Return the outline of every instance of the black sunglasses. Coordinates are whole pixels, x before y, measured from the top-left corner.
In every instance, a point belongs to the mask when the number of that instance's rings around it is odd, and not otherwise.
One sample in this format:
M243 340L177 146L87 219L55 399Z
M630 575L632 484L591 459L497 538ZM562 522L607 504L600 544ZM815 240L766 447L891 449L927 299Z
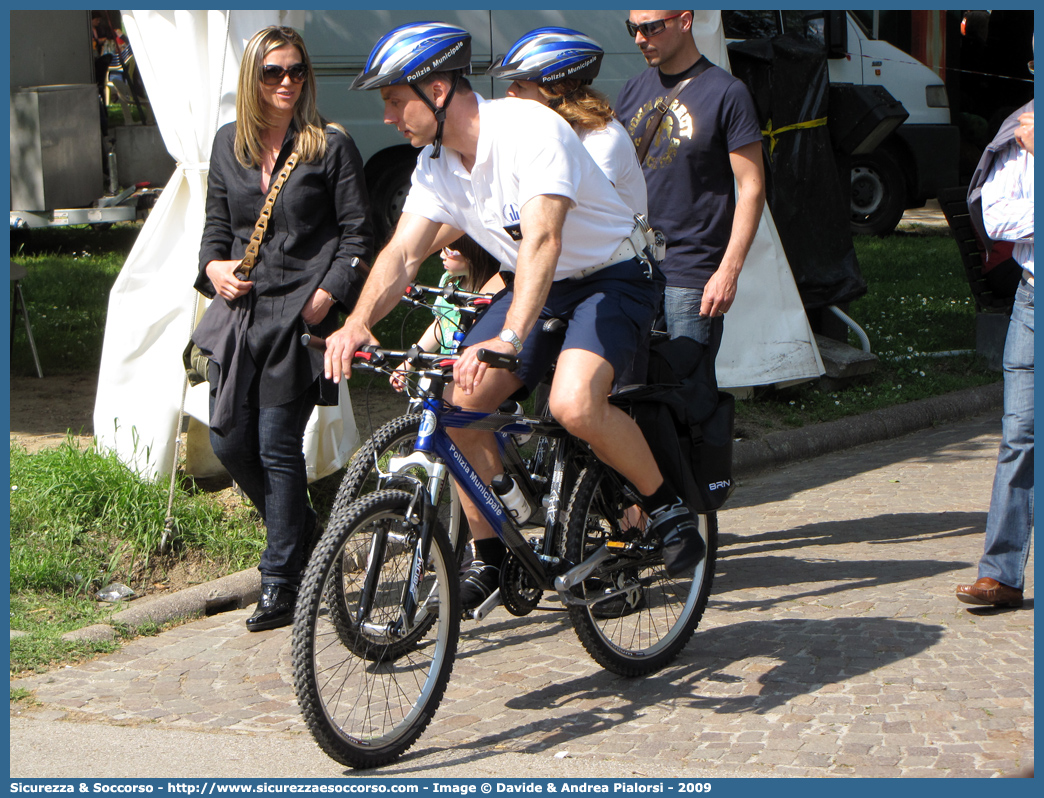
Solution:
M261 80L266 85L276 85L281 84L285 76L289 76L292 83L303 83L307 76L308 68L304 63L297 63L285 69L279 65L267 64L262 67L261 74Z
M681 13L657 20L649 21L644 23L636 24L627 19L626 25L629 35L633 38L638 32L642 33L643 37L648 38L658 34L664 30L666 21L679 17L686 12Z

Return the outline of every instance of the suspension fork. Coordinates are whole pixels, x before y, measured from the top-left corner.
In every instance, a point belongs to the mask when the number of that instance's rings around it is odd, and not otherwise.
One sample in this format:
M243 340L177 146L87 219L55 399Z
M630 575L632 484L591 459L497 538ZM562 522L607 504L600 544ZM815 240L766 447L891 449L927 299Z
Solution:
M388 536L388 530L383 525L371 535L369 551L367 557L366 574L355 615L353 620L356 625L361 625L372 610L382 567L387 550Z
M425 567L430 552L437 513L433 502L427 499L422 487L418 485L415 490L414 500L407 515L411 524L416 515L416 507L420 505L420 531L414 546L408 583L404 588L404 595L401 602L401 616L397 625L393 628L393 632L411 629L419 606L417 598Z

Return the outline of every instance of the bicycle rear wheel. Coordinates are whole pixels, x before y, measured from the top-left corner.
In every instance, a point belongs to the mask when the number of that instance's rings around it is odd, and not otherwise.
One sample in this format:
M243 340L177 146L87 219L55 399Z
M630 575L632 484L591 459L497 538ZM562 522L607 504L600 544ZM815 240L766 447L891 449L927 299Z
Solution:
M406 489L403 476L389 474L389 462L392 457L408 455L412 452L420 429L421 413L411 413L393 419L380 426L352 457L334 502L332 515L345 508L355 500L377 490L394 487ZM460 504L453 481L448 479L448 484L439 500L439 516L459 561L463 556L468 539L468 525ZM420 468L410 468L407 473L423 481L427 478Z
M591 656L606 669L624 676L637 676L653 672L665 666L677 656L695 631L708 601L716 558L717 532L716 514L697 515L700 532L707 546L707 556L692 572L676 577L667 576L659 547L653 547L644 556L631 558L622 555L609 561L573 590L575 595L586 600L602 597L611 591L624 590L622 594L591 605L569 607L570 617L580 641ZM566 516L565 549L568 560L578 563L610 540L626 540L624 514L629 504L607 467L595 463L582 471L570 500Z
M407 519L412 493L385 489L366 496L343 510L338 524L324 535L308 565L299 594L294 620L292 652L295 688L306 724L321 749L338 762L358 769L385 765L409 748L426 728L443 697L455 656L460 615L456 561L441 524L436 525L417 597L419 605L412 622L407 624L403 604L409 582L419 528Z

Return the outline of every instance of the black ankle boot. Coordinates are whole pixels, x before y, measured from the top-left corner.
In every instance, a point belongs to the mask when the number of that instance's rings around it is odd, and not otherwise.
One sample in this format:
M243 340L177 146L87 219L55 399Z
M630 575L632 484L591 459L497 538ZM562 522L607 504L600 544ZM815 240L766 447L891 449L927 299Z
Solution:
M247 629L252 632L273 629L292 624L294 608L297 596L297 591L287 585L262 585L261 597L253 614L246 622Z

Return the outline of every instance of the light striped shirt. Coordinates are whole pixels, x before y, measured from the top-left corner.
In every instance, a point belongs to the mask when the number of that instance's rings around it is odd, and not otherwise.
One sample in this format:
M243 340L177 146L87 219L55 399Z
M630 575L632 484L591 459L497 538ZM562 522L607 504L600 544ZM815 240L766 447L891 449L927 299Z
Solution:
M1034 156L1013 141L996 156L986 181L981 190L984 226L987 234L993 241L1008 241L1014 244L1012 256L1021 266L1032 274L1034 258Z

